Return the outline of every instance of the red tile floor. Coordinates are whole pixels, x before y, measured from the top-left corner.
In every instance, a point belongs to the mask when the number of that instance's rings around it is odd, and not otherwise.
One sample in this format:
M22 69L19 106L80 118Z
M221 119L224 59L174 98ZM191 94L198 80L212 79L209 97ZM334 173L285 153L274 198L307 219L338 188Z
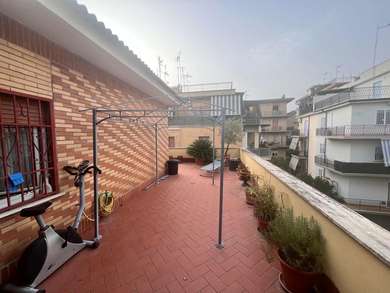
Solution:
M244 190L235 172L225 171L225 192L223 237L225 248L220 250L215 247L217 235L219 188L218 182L213 186L210 178L200 176L199 166L192 164L180 164L178 176L172 176L147 191L141 191L123 202L122 206L118 207L111 216L101 222L103 240L99 248L95 250L85 249L41 285L47 293L114 292L264 292L282 292L277 281L279 272L276 259L270 264L266 255L265 242L256 229L256 221L253 215L253 211L245 202Z

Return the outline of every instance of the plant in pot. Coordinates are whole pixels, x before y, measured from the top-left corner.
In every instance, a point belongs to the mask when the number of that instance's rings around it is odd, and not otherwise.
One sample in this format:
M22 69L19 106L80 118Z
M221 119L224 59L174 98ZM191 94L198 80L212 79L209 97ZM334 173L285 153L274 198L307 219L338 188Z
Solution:
M272 188L269 184L265 184L259 188L259 191L255 199L255 215L258 220L258 231L261 232L267 231L270 222L275 219L278 211L278 206L274 200L274 193Z
M242 181L243 181L242 186L248 186L248 182L251 178L251 175L249 171L245 166L246 165L241 164L241 165L238 170L239 179Z
M282 286L291 292L296 293L303 293L310 292L319 281L323 271L324 261L325 240L323 238L319 224L312 218L308 219L302 216L294 217L292 209L282 209L270 224L268 234L269 239L279 248L278 251L282 272L280 281Z
M258 191L258 187L256 186L249 186L245 188L246 202L249 205L254 205Z
M207 164L205 163L209 163L212 161L213 153L212 145L210 141L209 140L201 139L196 139L192 144L187 147L187 154L188 154L194 158L196 163L200 165Z

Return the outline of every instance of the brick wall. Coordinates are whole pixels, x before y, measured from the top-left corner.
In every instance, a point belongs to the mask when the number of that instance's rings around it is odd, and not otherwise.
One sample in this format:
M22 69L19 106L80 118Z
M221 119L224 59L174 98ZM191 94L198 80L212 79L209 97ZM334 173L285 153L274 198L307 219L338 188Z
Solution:
M92 160L92 129L90 112L80 112L81 109L93 107L152 108L162 106L147 99L143 93L94 67L78 57L52 44L47 40L0 14L0 89L53 99L58 163L59 189L66 194L56 200L45 215L46 220L57 227L61 227L71 223L75 213L78 193L73 184L73 180L62 171L63 166L69 164L76 165L83 159ZM131 193L131 191L143 185L154 177L154 129L131 125L122 122L106 121L99 126L99 165L103 172L100 178L100 190L112 190L116 196L122 197ZM0 283L8 278L20 253L29 242L36 237L37 226L34 220L22 218L16 215L0 220ZM164 171L164 164L168 157L167 130L162 128L159 132L159 171ZM86 179L87 213L91 215L92 188L91 190L92 176ZM18 40L12 32L22 32L23 38ZM13 25L19 29L12 29ZM82 226L88 226L86 222Z

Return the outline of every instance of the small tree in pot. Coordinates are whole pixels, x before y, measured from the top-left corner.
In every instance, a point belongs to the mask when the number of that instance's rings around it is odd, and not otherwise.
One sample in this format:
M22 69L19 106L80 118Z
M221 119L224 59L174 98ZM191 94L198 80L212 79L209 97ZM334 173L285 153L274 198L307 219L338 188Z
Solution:
M278 250L282 271L281 285L294 293L302 293L311 292L312 288L316 285L323 271L324 259L325 241L322 235L319 224L312 218L308 219L302 216L294 217L292 209L284 209L279 212L277 217L270 223L268 235L270 240L278 246Z
M268 229L269 222L275 219L278 210L278 206L274 200L274 193L272 188L269 184L265 184L259 188L259 191L256 197L255 202L255 215L258 219L258 231L262 232Z
M197 139L192 144L187 147L187 154L195 158L196 163L200 165L211 162L212 161L213 153L212 145L210 141L209 140Z
M242 186L248 186L248 184L247 182L251 179L251 175L249 171L244 164L241 163L238 169L239 180L243 181Z

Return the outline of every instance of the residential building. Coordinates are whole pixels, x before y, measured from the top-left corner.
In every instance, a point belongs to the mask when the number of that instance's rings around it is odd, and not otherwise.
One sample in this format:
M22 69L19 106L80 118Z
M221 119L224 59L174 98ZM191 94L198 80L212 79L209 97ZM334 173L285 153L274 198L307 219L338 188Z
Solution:
M7 279L23 249L37 234L37 226L33 218L20 219L18 211L51 200L53 204L44 215L48 224L60 228L70 224L75 214L79 190L73 186L73 179L62 169L66 165L77 165L83 160L92 160L92 113L84 110L94 107L109 108L155 109L171 107L178 103L176 93L159 78L120 40L83 6L74 1L51 1L47 0L13 1L0 0L0 128L2 157L0 171L0 284ZM125 196L147 184L154 178L155 166L153 130L126 123L104 121L99 126L99 166L102 170L100 189L112 191L117 199ZM158 164L161 175L168 156L168 133L163 131L159 134ZM86 214L91 216L92 196L91 176L86 177ZM20 172L24 178L23 187L10 187L9 175ZM82 220L82 228L88 226L90 222Z
M301 141L307 155L307 169L309 174L326 178L334 184L337 191L347 202L368 205L390 206L390 170L388 156L388 143L390 135L390 59L362 73L351 82L334 86L332 90L319 92L312 96L312 109L299 115L301 135L305 138L305 142Z
M211 142L213 138L213 127L215 119L213 117L218 116L222 107L226 108L226 119L241 119L242 100L244 93L235 90L231 82L224 83L212 83L187 85L179 90L177 93L182 100L182 107L178 106L178 110L168 121L169 126L168 130L169 136L169 155L176 158L191 159L186 152L187 147L196 139L209 139ZM215 145L218 150L221 146L221 130L219 124L215 123ZM240 143L229 146L229 154L233 157L238 157L239 153ZM192 109L190 112L182 109Z
M243 117L244 135L243 140L245 146L251 149L268 148L271 150L273 155L280 155L284 156L287 148L287 133L288 135L287 124L288 117L287 110L287 104L293 100L292 98L286 98L285 98L250 100L244 100L244 112Z

